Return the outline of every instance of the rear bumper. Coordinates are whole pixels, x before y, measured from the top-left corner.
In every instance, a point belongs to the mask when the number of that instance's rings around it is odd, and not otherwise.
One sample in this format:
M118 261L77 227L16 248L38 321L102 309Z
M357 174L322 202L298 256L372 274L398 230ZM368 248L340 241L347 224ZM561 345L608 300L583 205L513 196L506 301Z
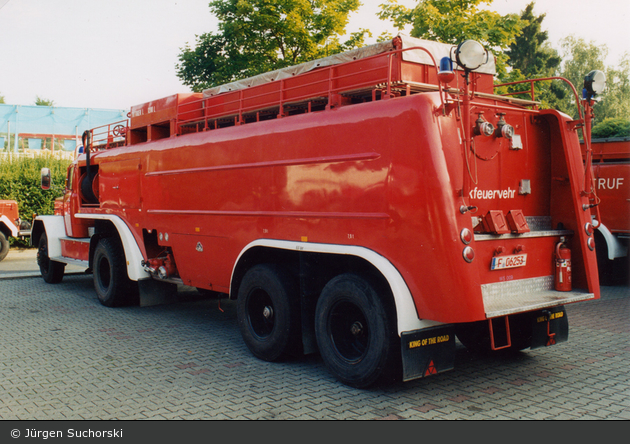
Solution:
M567 291L554 291L554 275L534 278L515 280L481 285L485 313L487 318L491 318L563 305L586 300L595 299L595 295L579 289Z

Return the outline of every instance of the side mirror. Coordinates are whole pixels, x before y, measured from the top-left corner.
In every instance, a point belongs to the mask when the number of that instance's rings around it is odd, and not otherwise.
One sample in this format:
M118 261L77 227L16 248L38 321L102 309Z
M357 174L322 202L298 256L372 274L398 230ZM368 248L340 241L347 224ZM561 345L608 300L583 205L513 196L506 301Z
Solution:
M49 168L42 168L41 171L41 188L44 190L48 190L51 188L52 182L51 172Z

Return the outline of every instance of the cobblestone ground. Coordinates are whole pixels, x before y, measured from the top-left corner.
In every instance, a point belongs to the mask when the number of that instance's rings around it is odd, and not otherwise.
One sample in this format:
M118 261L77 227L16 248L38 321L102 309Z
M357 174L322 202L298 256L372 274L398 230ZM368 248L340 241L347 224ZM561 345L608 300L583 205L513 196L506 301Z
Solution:
M4 279L0 283L0 420L127 419L533 419L630 420L630 289L626 287L603 287L602 300L569 305L570 341L552 347L523 352L511 357L483 357L471 354L458 344L455 370L425 379L362 390L345 387L328 374L318 355L277 363L268 363L255 359L243 344L237 327L235 303L202 298L196 291L183 291L181 301L167 306L109 309L98 304L89 275L66 276L60 285L46 285L41 278Z

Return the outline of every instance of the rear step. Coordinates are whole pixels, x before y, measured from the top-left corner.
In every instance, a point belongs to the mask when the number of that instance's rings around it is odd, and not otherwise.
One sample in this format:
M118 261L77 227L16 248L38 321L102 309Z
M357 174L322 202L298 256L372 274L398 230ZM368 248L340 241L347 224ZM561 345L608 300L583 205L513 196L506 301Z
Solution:
M541 277L486 284L481 285L483 299L486 317L491 318L567 304L586 300L594 299L594 294L578 289L571 291L554 291L554 276Z

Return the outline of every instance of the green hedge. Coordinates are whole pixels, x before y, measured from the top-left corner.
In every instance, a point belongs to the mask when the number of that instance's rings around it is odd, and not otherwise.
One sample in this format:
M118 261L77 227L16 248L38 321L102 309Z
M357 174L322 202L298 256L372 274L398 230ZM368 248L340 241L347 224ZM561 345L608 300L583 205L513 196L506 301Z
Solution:
M624 118L610 118L604 120L593 127L591 134L592 138L617 138L630 137L630 121Z
M14 200L18 202L19 213L22 220L31 221L34 213L41 215L49 215L54 213L54 200L63 194L67 169L72 160L59 159L50 155L44 155L33 158L20 157L9 154L0 154L0 199ZM53 186L48 190L42 190L40 185L41 177L40 170L45 167L50 168L52 175ZM28 245L28 241L24 242L11 238L12 244L16 246L23 246Z

